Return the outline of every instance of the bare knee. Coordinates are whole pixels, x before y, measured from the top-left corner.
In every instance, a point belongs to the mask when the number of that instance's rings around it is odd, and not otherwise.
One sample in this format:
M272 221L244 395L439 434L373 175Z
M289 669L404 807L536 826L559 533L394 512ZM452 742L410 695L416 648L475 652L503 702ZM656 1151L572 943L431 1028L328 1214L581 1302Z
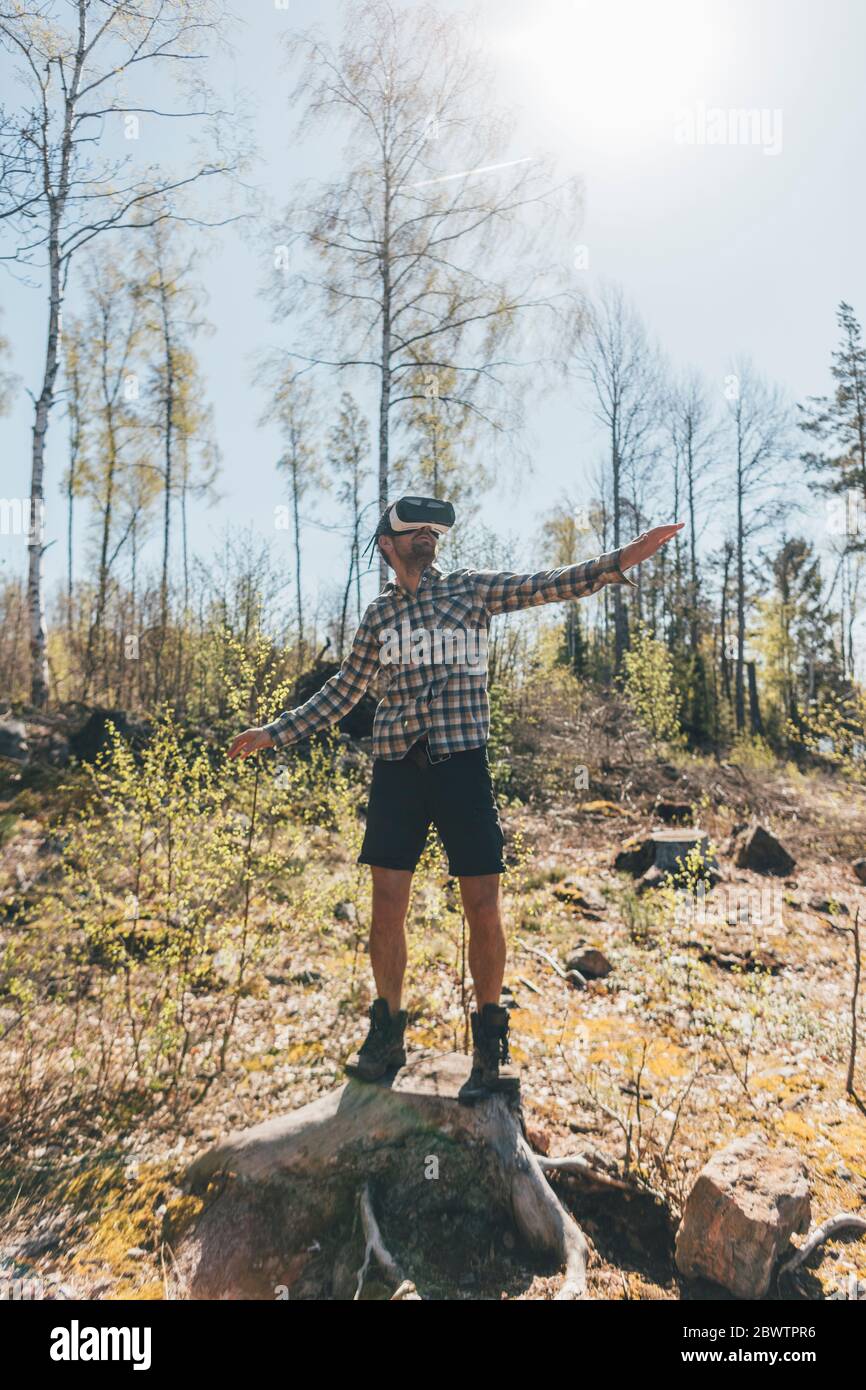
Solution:
M500 931L501 921L499 887L499 875L484 875L460 878L461 895L470 929L479 932Z
M411 888L412 871L392 870L374 867L372 871L373 881L371 931L389 934L402 931L405 921Z

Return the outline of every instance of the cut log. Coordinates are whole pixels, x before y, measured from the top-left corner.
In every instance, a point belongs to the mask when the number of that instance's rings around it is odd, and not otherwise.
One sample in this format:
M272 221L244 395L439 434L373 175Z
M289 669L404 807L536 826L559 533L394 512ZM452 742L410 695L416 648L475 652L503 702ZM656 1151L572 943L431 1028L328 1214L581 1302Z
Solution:
M190 1299L274 1299L281 1288L293 1299L358 1296L368 1273L386 1285L378 1296L392 1298L400 1281L411 1281L421 1298L461 1297L477 1262L489 1268L488 1253L505 1231L516 1229L528 1253L560 1267L566 1276L556 1298L584 1298L587 1239L548 1183L526 1139L519 1106L498 1095L468 1107L456 1098L471 1069L469 1057L450 1055L410 1060L390 1085L349 1081L300 1109L229 1137L200 1156L186 1172L186 1186L205 1197L203 1211L176 1247L177 1271ZM451 1236L442 1250L442 1222L448 1220ZM482 1296L500 1297L495 1287Z

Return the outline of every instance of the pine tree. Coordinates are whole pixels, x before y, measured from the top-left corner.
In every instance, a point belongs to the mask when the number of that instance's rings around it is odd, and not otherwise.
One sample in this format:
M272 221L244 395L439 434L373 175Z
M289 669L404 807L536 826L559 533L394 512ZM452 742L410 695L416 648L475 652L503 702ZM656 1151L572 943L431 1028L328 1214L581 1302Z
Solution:
M837 311L837 320L841 333L840 344L832 355L831 373L837 385L832 397L810 397L805 405L799 406L801 427L820 447L804 452L802 457L807 469L817 476L816 491L845 496L852 493L857 514L866 516L866 347L863 342L861 327L851 306L842 300ZM851 549L866 549L866 527L850 525L850 519L845 527Z

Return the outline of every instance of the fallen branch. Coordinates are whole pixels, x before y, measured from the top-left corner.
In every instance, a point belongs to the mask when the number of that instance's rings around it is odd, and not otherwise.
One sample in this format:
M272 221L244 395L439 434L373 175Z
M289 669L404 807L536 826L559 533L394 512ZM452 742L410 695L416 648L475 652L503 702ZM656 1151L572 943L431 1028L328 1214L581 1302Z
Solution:
M539 948L531 946L518 937L518 943L524 950L537 956L550 965L563 980L567 978L567 973L557 960L547 952Z
M802 1246L797 1250L796 1254L779 1269L778 1277L792 1273L825 1241L840 1230L850 1228L866 1233L866 1218L852 1213L842 1213L828 1219L808 1235Z
M538 986L523 976L517 976L518 982L535 994L540 994L541 992Z
M585 1176L598 1184L622 1190L638 1190L634 1185L594 1167L581 1156L551 1157L536 1155L537 1162L545 1174L552 1171L557 1171L563 1174Z

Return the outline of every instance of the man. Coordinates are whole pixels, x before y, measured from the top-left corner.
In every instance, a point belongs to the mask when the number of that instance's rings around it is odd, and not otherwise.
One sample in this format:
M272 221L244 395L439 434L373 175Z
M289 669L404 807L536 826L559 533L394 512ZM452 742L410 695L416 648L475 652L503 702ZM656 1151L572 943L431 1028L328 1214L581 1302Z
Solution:
M488 762L489 708L485 659L490 616L593 594L609 583L633 583L623 572L649 558L681 528L681 524L656 527L624 547L583 563L528 575L464 569L443 575L435 564L439 536L453 524L453 507L436 499L402 498L384 511L373 538L395 576L367 609L341 670L302 706L281 714L273 723L241 733L229 748L229 757L247 757L263 748L289 744L328 727L352 710L377 672L386 689L376 711L373 734L374 764L364 840L358 862L372 866L372 907L369 952L378 996L371 1007L368 1036L346 1070L360 1080L375 1081L405 1064L404 1033L407 1015L400 1006L406 961L405 923L413 874L432 822L442 838L451 876L457 878L469 931L469 962L477 1009L470 1015L474 1046L472 1071L460 1094L469 1103L494 1091L517 1092L520 1080L508 1062L508 1011L499 1004L507 952L500 911L500 876L504 869L502 832Z

